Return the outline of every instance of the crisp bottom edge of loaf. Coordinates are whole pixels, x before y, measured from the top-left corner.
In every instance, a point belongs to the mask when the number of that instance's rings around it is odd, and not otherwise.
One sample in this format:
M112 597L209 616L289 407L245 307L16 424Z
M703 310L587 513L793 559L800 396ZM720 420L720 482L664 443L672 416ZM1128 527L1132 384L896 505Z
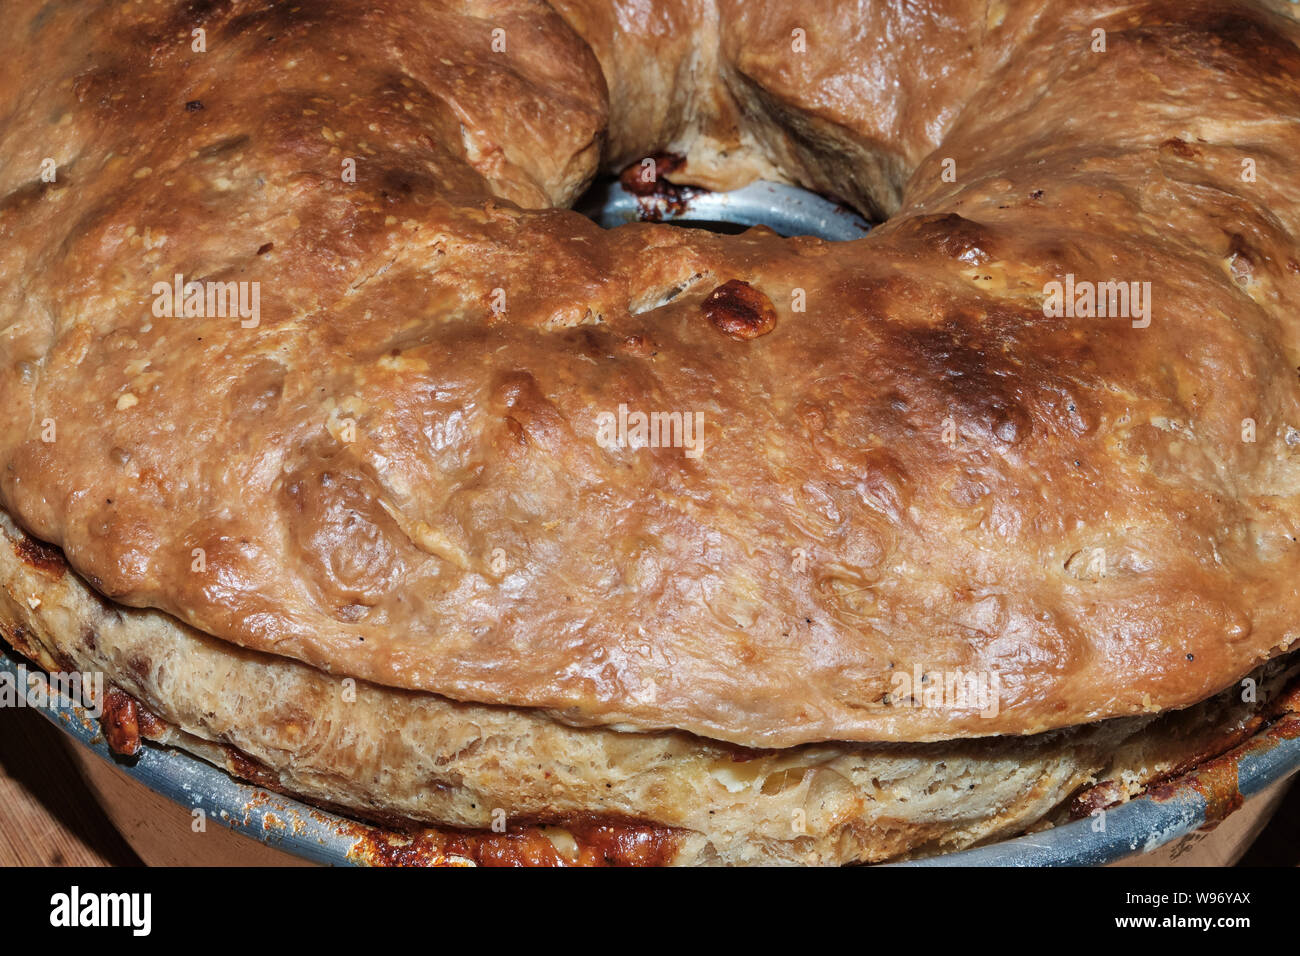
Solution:
M1263 664L1249 679L1255 694L1243 695L1237 686L1185 710L1123 718L1027 737L994 737L925 744L820 744L758 752L678 732L638 733L568 726L529 710L463 703L333 676L301 663L234 647L156 611L127 608L103 598L69 568L60 552L31 538L0 511L0 631L15 649L48 670L99 672L135 708L146 738L185 750L246 780L382 826L369 834L367 862L435 862L460 859L489 863L845 864L940 854L994 841L1116 805L1227 750L1274 719L1299 697L1288 685L1300 665L1298 654Z

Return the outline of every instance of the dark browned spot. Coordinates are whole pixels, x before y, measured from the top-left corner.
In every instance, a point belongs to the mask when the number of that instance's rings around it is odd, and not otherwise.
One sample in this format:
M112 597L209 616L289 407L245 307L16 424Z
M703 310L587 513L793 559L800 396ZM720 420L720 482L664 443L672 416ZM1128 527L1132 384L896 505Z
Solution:
M114 753L125 756L135 756L139 751L141 745L138 713L136 700L115 686L111 686L106 690L101 722L103 732L109 747Z
M1032 317L1001 309L953 308L940 324L922 327L883 325L879 353L888 356L899 390L913 408L923 408L935 401L944 411L937 420L951 414L959 435L982 435L1004 445L1017 445L1029 439L1037 421L1065 422L1076 433L1088 428L1087 416L1080 408L1080 399L1038 358L1032 344ZM1071 349L1068 354L1086 356L1087 352Z
M397 203L421 196L426 196L437 190L437 185L431 176L415 169L405 168L386 168L379 173L379 195L390 203Z
M1161 148L1172 151L1180 157L1189 159L1196 158L1199 154L1198 150L1194 147L1182 140L1177 138L1170 138L1161 143Z
M278 778L270 769L248 757L236 748L225 746L227 758L227 768L233 774L258 786L279 791Z
M1124 797L1117 781L1106 781L1078 793L1073 799L1069 808L1070 819L1076 820L1091 816L1095 812L1109 809L1119 804Z
M253 10L230 17L222 32L227 37L257 35L266 43L274 42L278 38L289 36L302 36L315 28L323 17L322 13L310 4L269 4L254 6Z
M114 95L124 92L123 87L130 74L123 68L113 65L101 65L80 73L73 79L72 91L78 102L102 108L110 107Z
M205 20L210 16L227 13L231 7L230 0L190 0L183 8L186 16L200 21Z
M642 357L652 356L655 352L655 344L642 334L634 334L626 337L622 342L624 351Z
M0 624L5 637L13 648L20 653L32 659L36 659L38 650L34 643L30 641L28 632L21 625L13 624L6 627Z
M936 252L945 258L957 260L974 265L982 263L992 258L993 235L988 227L953 213L943 215L919 216L906 221L899 227L898 234L913 239L925 252Z
M60 550L25 534L18 539L14 546L15 553L26 563L43 571L61 576L66 569L66 563Z
M137 701L137 721L141 737L156 740L161 739L166 733L168 725Z
M513 440L520 445L524 445L528 444L527 434L523 426L518 420L511 416L507 416L504 421L507 431Z
M702 303L704 314L715 327L737 341L748 341L771 332L775 327L777 316L774 306L768 297L745 282L733 279L716 288Z
M0 198L0 214L18 210L28 207L43 197L47 191L57 187L57 183L46 182L38 180L24 185L7 194ZM56 175L62 175L63 171L57 170Z
M592 326L584 325L563 330L562 336L567 354L586 356L595 359L613 359L615 342L612 338Z
M1169 4L1162 10L1152 10L1150 20L1165 19L1165 23L1147 22L1124 35L1132 37L1143 54L1151 54L1149 61L1174 63L1184 68L1208 67L1231 75L1252 75L1263 78L1295 75L1300 69L1300 51L1279 28L1278 18L1264 11L1222 10L1216 5Z
M714 745L724 752L727 759L733 762L746 762L776 755L779 751L769 748L763 749L718 742Z
M1243 805L1244 799L1238 787L1238 754L1228 753L1207 763L1188 776L1153 788L1150 793L1156 800L1168 800L1178 795L1181 785L1189 786L1203 797L1206 803L1204 830L1211 830Z
M620 175L620 182L624 189L634 195L643 197L674 192L674 186L662 177L680 170L684 165L684 158L680 155L665 153L657 153L625 168Z
M139 653L134 653L129 655L126 661L127 668L141 683L148 683L153 673L153 667L152 660L146 655Z
M83 628L81 636L81 641L82 647L93 654L98 650L98 635L94 628L88 626Z
M1240 285L1248 285L1253 278L1255 259L1250 248L1242 236L1234 233L1230 237L1230 242L1228 260L1230 272L1234 280Z
M482 867L543 867L662 866L672 861L680 845L680 836L669 828L647 824L593 818L565 821L560 826L573 838L573 852L563 852L548 837L546 826L528 825L502 833L482 831L430 830L411 835L392 836L365 829L352 855L371 866L442 866L457 858L470 860Z

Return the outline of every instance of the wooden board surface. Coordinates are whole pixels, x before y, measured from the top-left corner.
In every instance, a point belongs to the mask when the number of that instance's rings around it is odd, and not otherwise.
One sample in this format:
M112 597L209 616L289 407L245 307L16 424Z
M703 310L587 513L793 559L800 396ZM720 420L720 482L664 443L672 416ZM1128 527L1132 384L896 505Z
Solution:
M65 736L39 714L26 710L0 709L0 866L84 865L97 866L138 866L142 863L108 820L66 751Z

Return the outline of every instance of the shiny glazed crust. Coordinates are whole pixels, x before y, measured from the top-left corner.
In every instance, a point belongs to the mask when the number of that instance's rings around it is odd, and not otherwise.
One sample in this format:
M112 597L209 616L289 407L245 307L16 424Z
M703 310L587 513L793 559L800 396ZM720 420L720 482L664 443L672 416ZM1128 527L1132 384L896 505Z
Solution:
M296 792L358 810L477 827L493 804L522 819L594 814L680 829L682 860L842 862L959 845L1025 828L1106 768L1113 750L1166 710L1199 704L1293 646L1298 632L1300 200L1300 28L1274 4L1221 2L1104 4L663 2L146 0L127 6L14 0L0 46L0 316L0 506L68 560L52 598L9 601L15 643L38 655L98 667L182 734L230 745ZM564 209L596 174L666 150L676 180L725 188L756 175L802 183L889 219L857 243L708 234L643 223L607 231ZM602 442L602 418L621 411L700 416L701 448ZM258 290L256 314L164 314L160 300L176 279ZM999 706L921 706L899 674L996 676ZM1122 315L1053 314L1048 290L1118 282L1137 291ZM337 699L346 680L360 681L356 705ZM792 837L793 811L818 819Z

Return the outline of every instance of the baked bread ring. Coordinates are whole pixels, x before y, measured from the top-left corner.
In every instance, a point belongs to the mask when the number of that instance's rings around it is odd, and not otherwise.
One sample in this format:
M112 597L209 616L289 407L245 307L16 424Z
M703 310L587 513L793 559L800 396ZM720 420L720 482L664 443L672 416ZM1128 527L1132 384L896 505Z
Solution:
M776 4L732 0L268 3L261 0L152 0L122 8L15 0L0 53L12 67L0 81L0 505L123 614L159 612L240 660L298 667L467 706L506 707L543 724L771 749L858 742L909 744L1044 732L1193 706L1294 646L1297 636L1300 301L1300 186L1293 163L1300 112L1300 30L1284 3L991 4L978 2ZM605 230L566 208L597 175L667 154L673 182L727 189L757 177L803 184L885 221L863 240L838 243L756 229L733 237L646 223ZM161 646L102 664L168 721L207 740L223 733L186 724L185 682L159 681ZM925 688L973 676L995 697L930 700ZM71 659L87 652L82 632L43 639ZM863 837L842 852L853 859L892 855Z

